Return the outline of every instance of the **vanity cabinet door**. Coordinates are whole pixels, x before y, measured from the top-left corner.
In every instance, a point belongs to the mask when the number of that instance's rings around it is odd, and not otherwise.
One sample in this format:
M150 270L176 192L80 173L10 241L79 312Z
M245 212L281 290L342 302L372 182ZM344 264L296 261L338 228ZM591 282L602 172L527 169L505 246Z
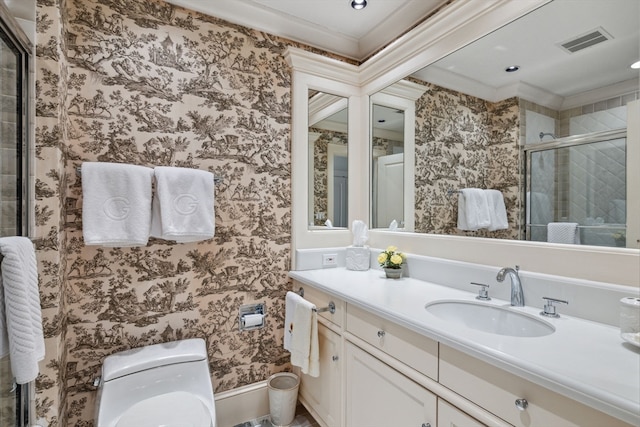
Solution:
M442 399L438 399L438 406L437 427L486 427L485 425L449 403Z
M427 426L436 427L436 421L437 399L435 395L363 350L350 343L346 343L346 426L386 427L391 426L423 427Z
M312 415L325 426L342 426L341 417L342 407L341 380L342 376L341 343L341 336L319 323L318 331L320 358L320 376L315 378L301 373L300 398Z

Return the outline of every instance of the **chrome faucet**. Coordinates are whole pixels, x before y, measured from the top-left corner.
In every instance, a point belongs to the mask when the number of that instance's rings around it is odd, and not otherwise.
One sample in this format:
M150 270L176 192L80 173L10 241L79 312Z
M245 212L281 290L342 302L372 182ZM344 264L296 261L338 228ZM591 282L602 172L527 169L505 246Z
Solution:
M515 270L509 267L502 268L498 273L496 279L499 282L503 282L506 274L510 275L511 285L511 305L514 306L520 307L524 306L524 296L520 279L518 273L520 267L516 265Z

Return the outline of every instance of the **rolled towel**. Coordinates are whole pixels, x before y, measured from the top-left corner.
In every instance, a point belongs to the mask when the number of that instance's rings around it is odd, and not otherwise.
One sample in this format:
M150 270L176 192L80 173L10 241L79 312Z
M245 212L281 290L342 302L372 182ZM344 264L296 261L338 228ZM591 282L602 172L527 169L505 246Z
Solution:
M465 188L460 191L458 203L458 228L462 230L476 230L489 227L491 223L487 198L484 190L475 188Z
M488 228L489 231L501 230L509 228L506 209L503 196L501 192L497 190L490 189L485 191L487 199L490 217L490 224Z
M82 168L83 211L82 216L84 241L86 245L99 245L117 247L144 246L148 243L151 221L151 205L153 169L141 166L124 164L92 162L84 162Z
M151 235L166 240L174 240L182 243L200 241L210 239L214 236L215 228L214 201L214 177L212 173L196 169L169 167L156 167L155 171L156 183L156 193L153 201Z
M547 224L547 242L551 243L580 244L579 225L578 223L568 222L552 222Z
M0 323L0 357L9 354L12 372L18 384L25 384L36 379L39 372L38 362L44 358L45 353L40 300L38 285L37 263L34 246L27 237L5 237L0 239L0 251L2 255L0 289L0 315L2 319Z

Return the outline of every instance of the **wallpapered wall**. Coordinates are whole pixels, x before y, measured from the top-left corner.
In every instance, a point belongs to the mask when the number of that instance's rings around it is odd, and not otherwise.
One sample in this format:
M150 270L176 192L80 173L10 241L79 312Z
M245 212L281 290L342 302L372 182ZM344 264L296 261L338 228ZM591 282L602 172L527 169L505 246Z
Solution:
M506 239L517 239L520 221L519 210L519 107L517 97L494 103L431 84L415 80L429 88L416 102L415 231L424 233L470 235ZM449 189L456 190L472 187L500 190L504 196L509 224L509 230L487 231L462 231L457 229L457 218L458 196L446 194Z
M38 0L37 39L36 199L37 239L47 352L37 384L37 415L51 426L92 426L95 392L92 382L105 356L117 351L182 338L201 337L206 340L215 391L219 392L265 379L271 374L288 368L288 354L282 350L283 307L290 256L290 72L281 54L290 42L153 0ZM181 245L155 239L145 248L86 247L82 241L82 184L76 169L84 161L120 162L150 166L177 166L209 170L224 181L215 188L216 236L211 241ZM239 333L237 315L240 304L266 302L268 315L265 329Z

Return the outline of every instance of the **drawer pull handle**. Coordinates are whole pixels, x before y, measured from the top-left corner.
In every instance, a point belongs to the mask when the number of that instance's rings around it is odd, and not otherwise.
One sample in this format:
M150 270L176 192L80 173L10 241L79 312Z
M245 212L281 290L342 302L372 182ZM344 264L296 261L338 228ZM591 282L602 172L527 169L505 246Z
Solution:
M520 411L524 411L527 409L528 405L528 401L525 399L516 399L515 401L515 405Z
M385 332L384 330L380 330L377 332L377 336L380 338L383 338L385 336Z
M339 360L339 356L335 355L333 356L332 357L332 361L334 361L335 362Z

